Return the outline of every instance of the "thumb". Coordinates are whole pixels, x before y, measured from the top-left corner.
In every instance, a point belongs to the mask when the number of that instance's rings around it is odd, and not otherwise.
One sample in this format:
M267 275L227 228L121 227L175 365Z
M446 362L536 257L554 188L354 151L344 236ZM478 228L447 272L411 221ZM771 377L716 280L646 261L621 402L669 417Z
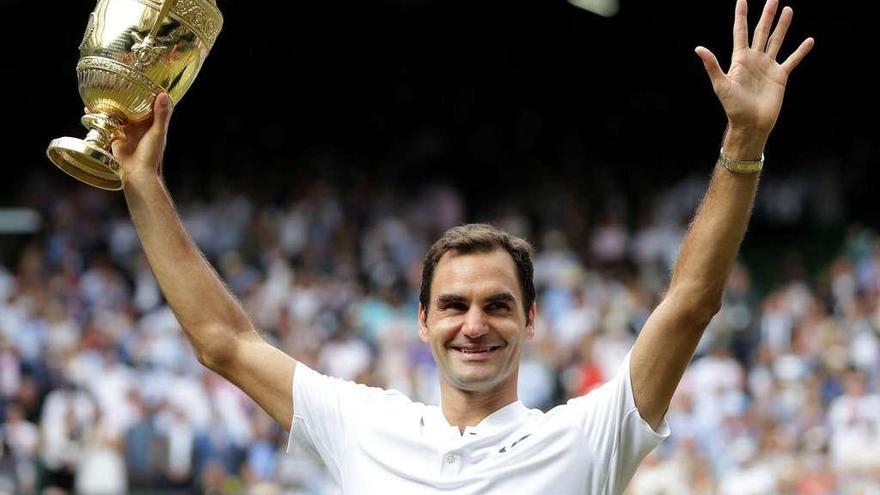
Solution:
M695 52L702 61L705 69L711 81L713 88L717 89L724 79L724 74L714 54L709 50L701 46L695 48Z
M169 125L171 115L173 111L173 107L168 94L163 92L158 94L155 99L153 107L153 121L149 132L161 135L165 135Z

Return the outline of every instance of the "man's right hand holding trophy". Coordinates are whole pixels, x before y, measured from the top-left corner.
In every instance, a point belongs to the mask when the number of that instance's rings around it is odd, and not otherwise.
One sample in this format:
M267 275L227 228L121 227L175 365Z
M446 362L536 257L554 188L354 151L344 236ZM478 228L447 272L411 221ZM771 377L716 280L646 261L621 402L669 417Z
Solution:
M134 152L132 144L150 136L149 125L154 106L166 114L190 87L209 52L222 26L223 20L214 0L99 0L89 19L80 49L80 59L76 67L80 94L88 110L81 122L89 131L85 139L64 137L53 140L46 151L49 159L66 173L90 185L106 190L121 190L130 171L119 165ZM164 119L157 114L157 125Z

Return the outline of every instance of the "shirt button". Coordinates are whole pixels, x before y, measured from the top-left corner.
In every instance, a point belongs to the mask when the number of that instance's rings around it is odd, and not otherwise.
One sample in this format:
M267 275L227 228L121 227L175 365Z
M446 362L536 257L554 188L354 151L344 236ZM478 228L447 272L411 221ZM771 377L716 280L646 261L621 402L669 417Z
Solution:
M455 462L455 456L453 455L448 455L446 459L447 461L447 463L452 464Z

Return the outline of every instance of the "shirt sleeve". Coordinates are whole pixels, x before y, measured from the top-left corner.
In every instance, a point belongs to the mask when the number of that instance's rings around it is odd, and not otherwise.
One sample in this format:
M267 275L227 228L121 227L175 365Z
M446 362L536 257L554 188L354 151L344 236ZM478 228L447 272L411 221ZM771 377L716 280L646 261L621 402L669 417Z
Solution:
M644 458L668 436L670 432L665 416L656 431L641 417L636 407L630 377L630 354L628 353L615 377L598 388L583 396L572 399L568 402L577 412L585 438L593 460L592 468L600 471L594 474L593 479L602 481L589 493L618 494L622 492Z
M300 449L320 457L335 480L341 487L343 459L346 447L353 437L358 418L371 399L383 394L383 390L320 374L298 361L295 370L293 384L294 413L286 453L291 454Z

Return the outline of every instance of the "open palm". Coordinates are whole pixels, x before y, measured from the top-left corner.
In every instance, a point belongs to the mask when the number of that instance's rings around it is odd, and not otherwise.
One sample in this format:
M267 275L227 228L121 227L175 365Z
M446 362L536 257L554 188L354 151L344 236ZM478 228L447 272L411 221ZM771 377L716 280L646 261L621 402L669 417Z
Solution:
M785 7L771 36L770 32L778 7L778 0L768 0L755 30L751 46L748 41L747 10L747 0L737 0L733 32L734 44L730 68L726 74L722 71L714 54L704 47L698 47L695 52L702 60L717 95L726 113L731 127L769 133L778 118L788 77L794 69L810 51L814 43L813 38L807 38L782 64L775 61L793 16L791 7Z

